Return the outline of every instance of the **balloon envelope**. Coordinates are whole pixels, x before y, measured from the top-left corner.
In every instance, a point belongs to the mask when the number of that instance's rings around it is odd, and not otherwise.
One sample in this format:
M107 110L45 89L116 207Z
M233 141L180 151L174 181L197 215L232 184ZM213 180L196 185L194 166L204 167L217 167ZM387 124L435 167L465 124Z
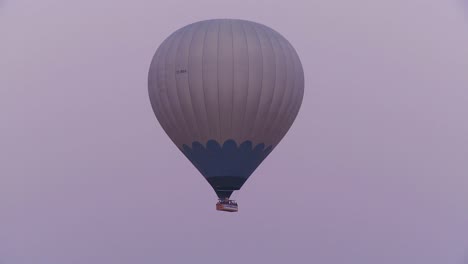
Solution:
M228 19L215 19L190 24L176 31L165 40L156 51L149 70L149 96L155 114L162 127L175 144L209 182L220 198L229 198L234 190L239 190L248 178L285 135L296 117L302 102L304 90L304 74L298 55L290 43L277 32L263 25L248 21Z

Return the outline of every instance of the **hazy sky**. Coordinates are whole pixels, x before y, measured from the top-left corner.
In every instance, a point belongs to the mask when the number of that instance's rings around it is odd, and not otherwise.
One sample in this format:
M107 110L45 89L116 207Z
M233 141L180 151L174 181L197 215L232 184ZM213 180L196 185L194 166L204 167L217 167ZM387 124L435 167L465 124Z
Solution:
M52 0L0 0L0 177L0 264L99 264L210 263L437 264L462 263L468 252L468 4L464 7L459 0L400 0L214 1L126 1L112 0L74 1ZM302 60L306 81L303 106L290 132L235 197L240 204L239 214L215 212L216 195L207 182L166 136L153 114L147 94L147 74L151 59L158 46L170 33L189 23L210 18L239 18L260 22L277 30L293 44Z

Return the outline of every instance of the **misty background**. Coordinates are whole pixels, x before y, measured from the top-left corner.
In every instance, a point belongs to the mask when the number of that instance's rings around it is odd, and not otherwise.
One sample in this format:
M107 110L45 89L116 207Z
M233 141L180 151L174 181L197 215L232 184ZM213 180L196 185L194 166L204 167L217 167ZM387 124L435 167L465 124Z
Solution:
M468 250L468 5L456 0L430 0L240 1L120 1L0 0L0 263L13 264L226 263L415 264L437 264L464 263ZM239 203L239 214L215 212L216 195L207 182L166 136L153 114L147 94L147 72L154 52L169 34L187 24L211 18L236 18L256 21L277 30L291 42L300 56L305 72L305 96L299 115L288 134L234 197Z

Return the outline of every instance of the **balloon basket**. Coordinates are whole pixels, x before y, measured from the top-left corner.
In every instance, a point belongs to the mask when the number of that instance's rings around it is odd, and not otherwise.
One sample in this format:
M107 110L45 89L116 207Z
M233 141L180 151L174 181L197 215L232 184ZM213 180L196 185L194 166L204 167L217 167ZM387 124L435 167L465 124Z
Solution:
M216 206L216 210L220 211L231 212L238 212L238 204L233 200L226 199L222 200L221 199L217 202Z

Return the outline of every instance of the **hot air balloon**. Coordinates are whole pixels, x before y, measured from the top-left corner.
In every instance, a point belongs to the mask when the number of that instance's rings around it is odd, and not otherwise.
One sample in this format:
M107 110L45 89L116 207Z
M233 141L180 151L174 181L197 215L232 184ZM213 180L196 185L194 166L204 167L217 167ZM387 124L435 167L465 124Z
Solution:
M298 113L302 102L304 90L304 75L301 63L297 53L290 43L276 31L262 24L243 20L231 19L213 19L190 24L174 32L157 49L150 66L148 84L150 101L157 119L166 133L174 143L199 171L213 188L219 199L216 208L223 211L238 211L237 203L229 199L234 190L239 190L255 170L277 145L290 128Z

